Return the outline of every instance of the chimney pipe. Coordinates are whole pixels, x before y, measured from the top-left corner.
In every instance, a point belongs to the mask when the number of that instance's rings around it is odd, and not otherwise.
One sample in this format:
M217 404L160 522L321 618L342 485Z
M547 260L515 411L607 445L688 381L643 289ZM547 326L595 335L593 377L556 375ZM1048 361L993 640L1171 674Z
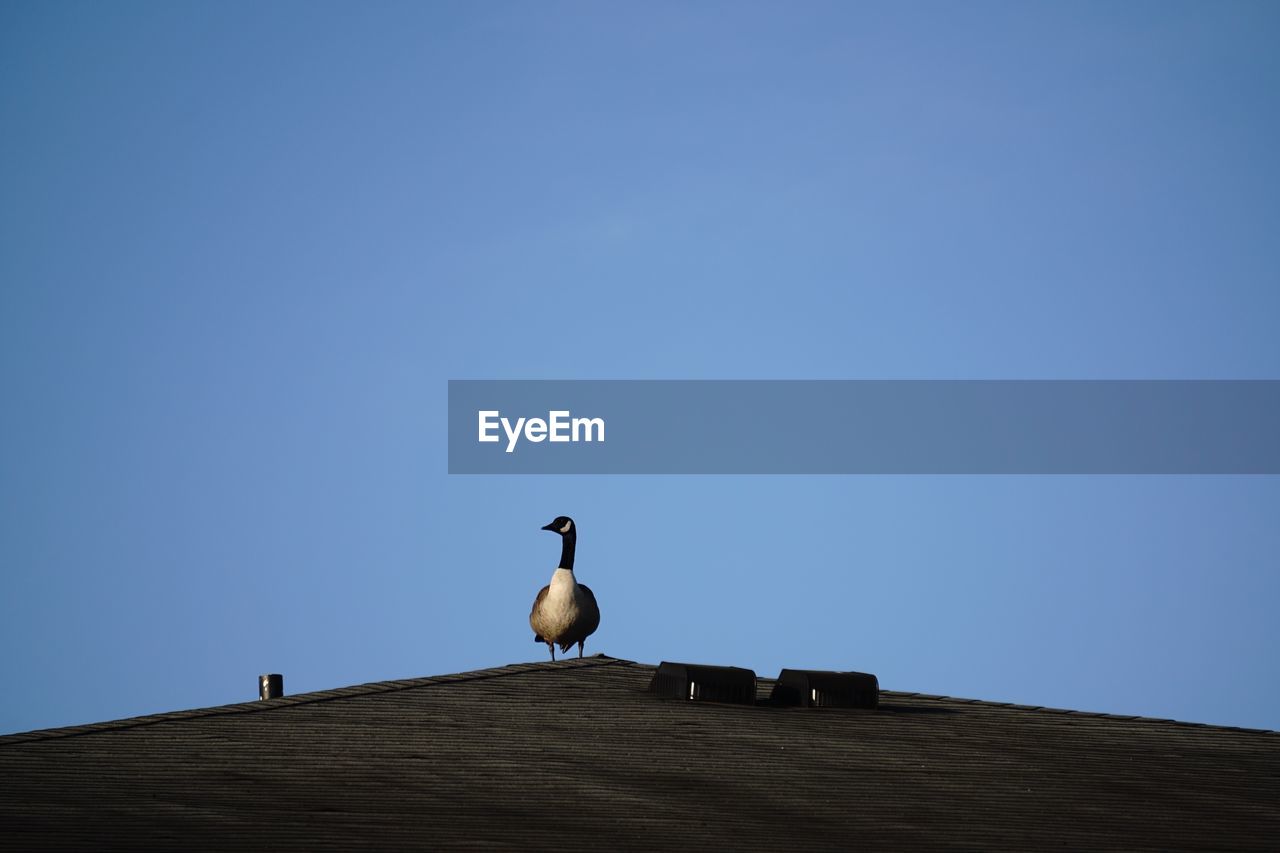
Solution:
M284 695L282 674L264 674L259 676L259 688L260 700L280 698Z

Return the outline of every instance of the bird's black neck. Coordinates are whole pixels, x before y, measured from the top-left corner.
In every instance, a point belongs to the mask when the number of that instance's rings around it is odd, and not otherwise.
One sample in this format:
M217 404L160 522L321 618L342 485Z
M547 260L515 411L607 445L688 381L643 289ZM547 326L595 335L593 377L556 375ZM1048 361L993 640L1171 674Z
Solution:
M574 564L576 540L576 531L572 529L567 533L562 535L562 552L559 564L559 568L566 569L572 571Z

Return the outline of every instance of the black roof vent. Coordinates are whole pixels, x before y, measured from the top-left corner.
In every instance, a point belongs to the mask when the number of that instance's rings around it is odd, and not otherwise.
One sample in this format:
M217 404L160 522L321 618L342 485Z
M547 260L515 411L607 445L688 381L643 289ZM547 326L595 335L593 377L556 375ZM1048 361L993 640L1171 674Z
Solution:
M283 676L280 674L264 674L259 676L259 682L260 700L279 698L284 695L283 686Z
M756 691L756 674L751 670L737 667L717 666L661 662L649 686L649 691L667 698L747 704L754 704Z
M772 692L771 699L775 704L808 707L834 707L875 709L878 705L878 678L873 674L865 673L783 669L778 677Z

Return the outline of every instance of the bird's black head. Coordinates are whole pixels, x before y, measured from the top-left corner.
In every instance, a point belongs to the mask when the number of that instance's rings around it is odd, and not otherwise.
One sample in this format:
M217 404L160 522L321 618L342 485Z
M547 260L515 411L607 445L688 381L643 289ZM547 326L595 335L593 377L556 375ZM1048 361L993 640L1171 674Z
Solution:
M576 534L576 527L572 519L566 516L559 516L554 520L540 529L558 533L564 535Z

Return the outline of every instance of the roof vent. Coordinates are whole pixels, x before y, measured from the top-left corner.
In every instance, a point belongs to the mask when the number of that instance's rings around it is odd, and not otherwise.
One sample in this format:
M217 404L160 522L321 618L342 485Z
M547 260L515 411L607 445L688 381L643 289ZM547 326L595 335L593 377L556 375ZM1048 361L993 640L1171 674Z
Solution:
M878 705L878 678L869 673L782 669L772 692L771 699L775 704L808 707L834 707L875 709Z
M734 667L661 662L649 686L649 691L667 698L747 704L754 704L756 691L756 676L753 670Z
M259 676L259 688L260 700L280 698L284 695L282 674L264 674Z

